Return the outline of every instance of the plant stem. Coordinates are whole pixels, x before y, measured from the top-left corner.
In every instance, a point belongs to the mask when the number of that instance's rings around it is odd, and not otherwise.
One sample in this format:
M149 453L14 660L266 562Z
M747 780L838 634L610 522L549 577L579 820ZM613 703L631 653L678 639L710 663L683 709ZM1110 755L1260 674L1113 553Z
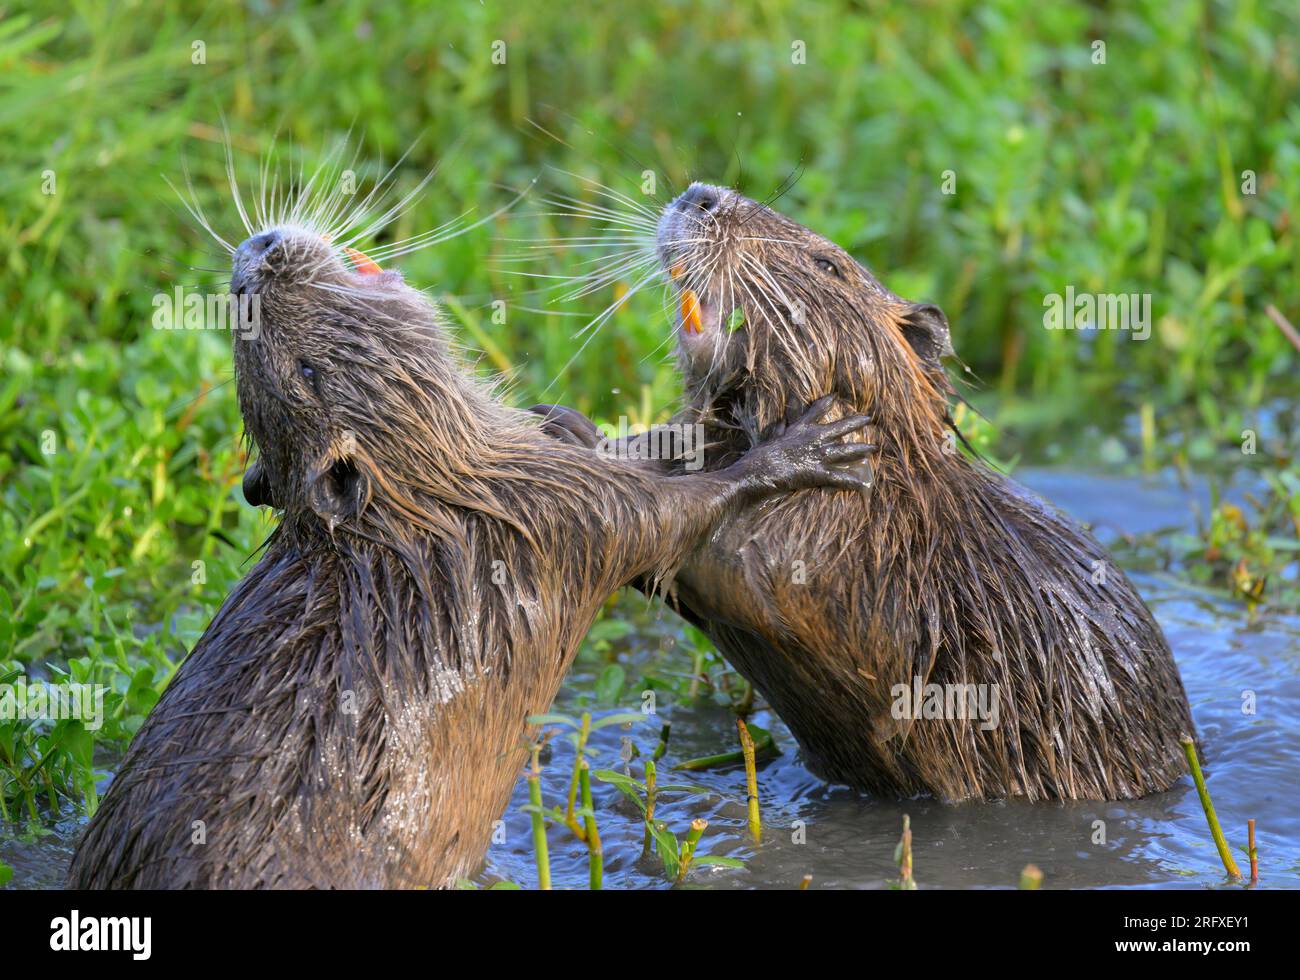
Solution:
M580 781L582 805L585 811L583 817L589 854L590 886L591 890L601 890L603 875L603 851L594 814L590 783L590 770L587 761L583 759L580 766Z
M1266 304L1266 313L1293 346L1300 351L1300 333L1278 309L1272 304Z
M1228 874L1235 878L1241 878L1240 872L1233 859L1217 817L1200 767L1194 742L1189 735L1183 734L1181 739L1188 762L1209 827L1221 860Z
M1022 890L1038 890L1042 883L1044 877L1042 871L1035 865L1029 864L1022 870L1018 887Z
M540 745L533 745L532 770L526 773L530 803L532 807L531 815L535 856L537 865L539 890L551 890L551 883L548 849L544 815L542 811L542 797L540 781L540 770L538 756Z
M88 817L93 817L97 811L98 805L98 796L94 781L94 769L92 765L83 794L84 803Z
M574 764L569 791L565 820L566 825L580 841L586 841L585 831L575 816L576 802L579 790L579 776L580 768L584 760L584 752L590 731L591 717L589 712L583 714L579 731Z
M688 695L689 699L693 701L698 698L700 689L701 677L704 667L704 656L703 652L697 649L694 655L692 671L692 678Z
M527 773L530 804L536 808L531 814L534 848L538 874L538 885L541 890L550 890L551 886L548 851L544 817L541 812L542 798L539 777L533 773Z
M58 820L59 806L56 789L48 772L43 770L42 774L47 790L47 796L54 819Z
M649 827L654 818L657 792L657 772L654 759L646 760L645 769L645 775L647 794L647 799L642 857L648 855L653 844L653 837L650 832Z
M666 752L670 736L671 724L665 722L661 728L660 739L654 751L652 758L654 762L658 762Z
M746 680L744 683L744 692L740 701L736 704L735 709L738 714L742 717L747 717L753 712L754 702L754 689L752 683Z
M912 841L912 834L910 828L910 815L903 814L903 831L898 850L898 860L900 871L900 887L904 890L915 890L917 886L913 878Z
M1254 819L1248 819L1248 851L1250 862L1251 874L1250 881L1252 885L1258 883L1258 861L1255 836L1256 822Z
M692 823L683 843L680 854L677 881L682 882L691 863L699 840L708 824L705 819L696 819Z
M745 765L747 785L748 818L749 828L755 842L761 842L761 820L759 804L755 756L755 744L743 719L738 718L737 722Z

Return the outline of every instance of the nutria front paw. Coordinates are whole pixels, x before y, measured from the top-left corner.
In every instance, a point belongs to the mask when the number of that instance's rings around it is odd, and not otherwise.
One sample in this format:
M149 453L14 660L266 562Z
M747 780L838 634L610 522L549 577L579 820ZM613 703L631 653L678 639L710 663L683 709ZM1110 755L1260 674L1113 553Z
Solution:
M777 425L768 439L754 448L735 465L745 489L759 496L815 487L861 490L870 488L869 471L860 465L877 447L873 444L857 442L845 443L839 441L842 437L862 429L872 421L868 415L852 415L824 424L818 423L834 402L833 396L825 396L814 403L795 420Z
M594 448L601 442L603 437L599 429L584 415L576 410L563 405L539 404L531 407L527 410L542 417L541 428L549 436L560 441L590 449Z

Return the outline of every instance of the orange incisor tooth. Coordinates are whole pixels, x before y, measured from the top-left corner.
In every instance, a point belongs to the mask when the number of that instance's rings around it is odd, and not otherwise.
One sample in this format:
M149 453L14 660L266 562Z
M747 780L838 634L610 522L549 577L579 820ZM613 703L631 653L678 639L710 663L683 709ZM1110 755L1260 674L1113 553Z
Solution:
M684 264L679 262L673 265L670 270L670 277L673 279L677 279L686 272Z
M382 271L374 261L358 250L344 246L344 251L352 262L356 273L367 275L377 274ZM326 244L332 244L332 235L322 233L321 238Z
M358 250L345 246L344 251L352 261L356 272L360 274L367 275L379 274L382 271L376 263L363 253Z
M688 289L683 292L681 309L683 325L688 333L702 333L702 320L699 300L694 290Z

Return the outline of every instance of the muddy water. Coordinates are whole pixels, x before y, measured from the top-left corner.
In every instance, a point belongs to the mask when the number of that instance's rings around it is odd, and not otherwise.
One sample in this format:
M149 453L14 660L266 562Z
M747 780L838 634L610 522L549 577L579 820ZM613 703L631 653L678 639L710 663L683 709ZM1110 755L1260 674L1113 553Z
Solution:
M789 889L810 873L813 888L882 888L898 875L892 857L905 813L912 819L915 876L921 887L1014 887L1023 866L1034 862L1045 874L1044 887L1202 887L1223 885L1224 877L1190 778L1164 794L1128 804L969 804L945 807L928 800L877 800L821 783L800 764L795 743L777 717L762 709L752 720L771 730L783 752L759 767L764 839L756 846L746 828L744 775L739 768L684 774L667 771L677 761L736 748L734 714L704 697L692 703L660 690L655 717L635 726L613 725L592 735L592 768L622 770L626 738L648 755L664 721L672 722L672 737L659 782L688 782L703 791L662 795L657 813L680 838L697 816L709 821L699 852L740 858L743 868L700 868L690 873L684 887ZM1173 576L1132 574L1166 632L1182 672L1205 751L1208 783L1231 845L1244 849L1246 819L1257 819L1263 886L1300 887L1300 618L1266 614L1252 625L1240 604L1202 592ZM629 595L619 605L637 626L610 654L580 660L554 709L574 716L589 708L597 718L640 708L641 676L685 674L692 668L675 619ZM1198 496L1175 486L1073 473L1021 471L1018 478L1096 528L1101 539L1191 526ZM641 859L642 823L638 810L612 786L596 781L593 792L605 854L605 887L669 888L658 858ZM71 819L34 842L0 837L0 859L16 869L11 887L58 887L79 825ZM536 881L525 789L521 780L477 883L510 881L534 888ZM558 826L549 833L553 886L584 888L588 879L586 849ZM542 781L547 806L564 805L574 749L561 739L549 751ZM596 702L597 677L613 655L626 671L628 683L615 704ZM1255 714L1242 712L1245 691L1255 691ZM636 758L628 771L640 780L643 762Z
M682 776L711 790L711 795L677 796L660 805L658 813L681 838L694 817L709 820L700 851L741 858L745 868L704 868L689 874L687 888L790 888L811 873L814 888L882 888L898 876L893 854L905 813L913 829L915 876L922 887L974 888L1014 887L1025 864L1034 863L1045 873L1044 887L1216 887L1226 880L1190 777L1166 793L1131 803L939 805L930 800L882 801L821 783L800 764L794 739L771 712L760 712L753 720L772 731L784 752L759 768L764 838L755 846L746 829L744 773L739 769L660 776L660 782ZM1243 606L1167 577L1131 573L1167 634L1184 679L1206 755L1206 775L1220 820L1243 868L1247 818L1257 820L1263 886L1300 887L1300 617L1266 616L1249 625ZM1184 491L1175 484L1024 470L1017 477L1079 518L1095 525L1101 539L1191 526L1204 495ZM593 738L592 768L622 769L623 736L631 737L644 753L653 749L662 720L673 725L667 762L731 750L737 746L733 715L723 707L678 702L658 696L658 717L646 724L602 729ZM599 785L594 792L606 858L605 887L668 888L658 859L639 860L642 836L640 813L611 786ZM480 883L506 879L532 888L537 882L522 784L505 817L504 840L493 847ZM586 852L562 827L550 831L553 887L587 887ZM638 671L664 656L652 635L677 628L671 617L651 619L620 657L634 688ZM563 803L574 750L563 742L555 747L543 780L547 805ZM598 674L579 667L555 707L571 715L582 711ZM1255 691L1255 714L1242 712L1245 691ZM690 658L677 653L676 671L690 671ZM643 777L639 758L628 767L633 778Z

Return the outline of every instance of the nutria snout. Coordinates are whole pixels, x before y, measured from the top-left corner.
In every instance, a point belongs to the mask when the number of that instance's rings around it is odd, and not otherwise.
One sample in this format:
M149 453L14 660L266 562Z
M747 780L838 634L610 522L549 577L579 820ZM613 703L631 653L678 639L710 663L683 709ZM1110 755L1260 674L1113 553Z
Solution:
M947 319L937 307L899 298L839 246L731 189L694 184L660 213L651 247L675 297L678 354L688 403L674 423L704 426L714 465L733 457L790 407L830 392L837 412L873 414L875 481L870 495L795 494L739 514L698 550L677 577L677 603L788 723L812 769L827 780L891 795L931 794L944 800L1021 796L1030 799L1127 799L1167 788L1186 770L1179 734L1194 730L1182 682L1165 638L1134 588L1093 537L1066 516L959 449L961 438L949 414L950 385L942 360L952 352Z
M279 245L283 237L282 233L277 229L273 229L247 239L236 249L232 265L230 292L235 295L242 295L256 292L256 285L259 276L263 271L263 261L267 254Z
M764 496L808 486L861 487L850 470L866 448L838 444L866 420L815 424L829 405L821 402L781 436L723 470L667 480L549 439L531 414L508 408L452 356L433 302L311 222L277 220L256 229L232 253L231 288L257 299L258 328L234 332L235 379L247 436L261 456L245 485L250 499L275 503L283 515L259 562L232 592L143 725L74 855L68 882L75 887L219 887L442 886L475 869L521 768L531 731L525 719L547 709L578 646L608 594L635 578L662 582L722 519Z

